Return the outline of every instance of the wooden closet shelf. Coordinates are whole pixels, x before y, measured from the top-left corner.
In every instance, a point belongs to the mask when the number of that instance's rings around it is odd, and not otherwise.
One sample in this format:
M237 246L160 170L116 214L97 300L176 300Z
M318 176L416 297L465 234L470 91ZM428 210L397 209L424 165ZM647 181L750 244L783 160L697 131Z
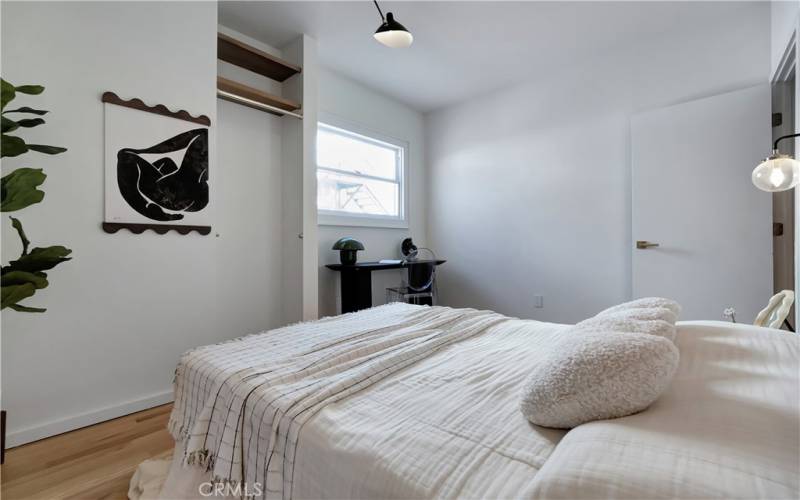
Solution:
M222 77L217 77L217 82L218 96L224 99L277 115L291 114L297 117L297 113L291 113L301 108L300 104L294 101L277 96L268 93ZM265 105L269 107L279 109L269 109L259 105ZM288 113L280 113L283 109Z
M293 75L301 72L301 67L286 61L242 42L222 33L218 33L218 59L252 71L277 81L282 82Z

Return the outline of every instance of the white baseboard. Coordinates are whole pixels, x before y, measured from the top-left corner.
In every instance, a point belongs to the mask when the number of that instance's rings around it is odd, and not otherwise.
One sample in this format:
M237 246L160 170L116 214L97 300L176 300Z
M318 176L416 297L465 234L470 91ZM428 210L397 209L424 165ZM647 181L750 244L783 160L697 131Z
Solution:
M59 434L150 408L171 402L173 398L173 391L169 390L143 398L91 411L57 420L12 431L8 431L7 436L6 447L10 448ZM13 419L13 415L9 415L9 419Z

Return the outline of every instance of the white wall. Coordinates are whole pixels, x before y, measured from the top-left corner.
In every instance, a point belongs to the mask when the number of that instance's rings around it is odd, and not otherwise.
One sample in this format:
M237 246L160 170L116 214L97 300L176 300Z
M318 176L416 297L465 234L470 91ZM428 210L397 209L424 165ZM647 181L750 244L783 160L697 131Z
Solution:
M430 184L429 241L449 261L440 278L441 298L448 305L488 308L512 315L561 322L577 321L631 296L630 163L630 117L633 113L765 82L769 69L770 4L754 4L698 32L671 32L668 38L653 38L585 63L554 69L538 80L477 98L473 101L427 115ZM544 308L535 310L533 296L544 295Z
M285 319L289 322L316 320L319 316L318 291L318 266L316 187L316 149L318 85L318 72L316 40L304 34L283 47L284 57L289 61L302 66L302 72L292 77L283 84L284 96L302 103L303 121L288 118L283 122L284 200L283 204L284 230L284 285L285 289L284 308Z
M284 295L282 286L283 250L281 242L283 226L282 145L283 118L237 104L217 99L217 149L218 181L214 183L221 205L217 213L225 217L218 220L227 226L225 234L220 230L219 251L216 264L221 274L217 283L221 296L219 313L232 322L228 336L237 336L280 326L287 322L283 310ZM281 84L270 79L222 61L217 61L217 74L268 92L281 94ZM281 57L281 51L221 25L218 30L274 55Z
M319 226L319 288L320 316L337 314L340 301L338 273L323 267L327 264L339 262L339 253L330 249L334 242L343 236L351 236L364 243L366 251L359 252L359 260L366 261L400 257L399 248L401 240L410 235L419 246L426 245L426 179L424 157L424 123L421 113L329 70L321 70L319 76L319 108L322 113L334 116L341 120L355 124L361 128L408 142L409 152L407 167L409 171L409 228L405 229L329 226ZM401 271L390 270L372 273L373 305L382 304L385 300L385 287L397 286L402 278Z
M219 338L229 338L281 326L286 323L284 315L282 277L283 254L280 242L282 226L281 151L281 118L227 101L217 100L218 174L219 181L213 185L218 191L218 201L226 203L218 212L219 238L215 263L218 275L214 285L217 289L217 306L214 314L220 315L215 324Z
M280 307L274 300L279 293L280 247L269 246L270 234L277 231L280 213L277 124L270 116L227 103L218 103L215 97L217 7L215 2L12 3L2 3L2 77L16 83L41 83L48 88L42 96L18 101L51 110L46 126L24 131L32 141L69 147L69 152L53 157L30 155L2 162L4 173L21 165L43 167L48 175L45 202L17 213L35 244L64 244L74 250L74 259L52 271L50 287L27 302L49 308L42 316L2 311L2 407L8 411L10 445L171 400L171 384L177 359L184 350L281 324ZM103 110L99 95L106 90L211 117L211 169L213 222L211 235L104 233L99 226L103 219ZM3 221L3 261L17 255L20 245Z
M771 58L770 75L774 74L787 48L792 34L797 27L797 19L800 12L800 0L772 0L771 5Z

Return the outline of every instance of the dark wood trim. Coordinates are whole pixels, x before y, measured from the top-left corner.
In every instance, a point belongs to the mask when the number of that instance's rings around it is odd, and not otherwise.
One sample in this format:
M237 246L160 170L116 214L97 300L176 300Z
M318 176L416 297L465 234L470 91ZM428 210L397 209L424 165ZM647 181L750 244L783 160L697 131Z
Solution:
M217 88L222 91L246 98L247 99L272 106L289 111L294 111L301 108L300 104L292 100L277 96L268 93L228 79L217 76Z
M172 111L162 104L152 106L145 104L140 98L133 98L129 100L125 100L121 98L113 92L107 91L102 94L101 102L104 102L165 116L200 124L210 127L211 121L209 117L205 115L201 115L196 117L192 115L186 110Z
M202 235L206 235L210 234L211 226L174 225L162 224L147 224L125 223L117 223L103 222L102 227L104 231L110 234L116 233L121 229L126 229L135 234L140 234L147 230L152 230L157 233L162 235L172 230L176 231L182 235L186 235L193 231L195 231Z
M5 459L6 437L6 411L0 411L0 464L3 464Z
M218 33L217 50L218 59L249 70L277 81L282 82L292 76L301 72L301 67L279 58L222 33Z

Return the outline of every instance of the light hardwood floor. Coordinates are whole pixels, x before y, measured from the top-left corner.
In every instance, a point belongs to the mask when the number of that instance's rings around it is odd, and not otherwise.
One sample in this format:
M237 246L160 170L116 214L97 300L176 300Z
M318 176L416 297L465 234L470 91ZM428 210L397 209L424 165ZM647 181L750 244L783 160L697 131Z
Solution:
M0 470L2 500L29 499L126 499L129 481L138 464L149 458L167 456L171 453L174 443L166 428L172 404L161 406L7 450L5 462Z

